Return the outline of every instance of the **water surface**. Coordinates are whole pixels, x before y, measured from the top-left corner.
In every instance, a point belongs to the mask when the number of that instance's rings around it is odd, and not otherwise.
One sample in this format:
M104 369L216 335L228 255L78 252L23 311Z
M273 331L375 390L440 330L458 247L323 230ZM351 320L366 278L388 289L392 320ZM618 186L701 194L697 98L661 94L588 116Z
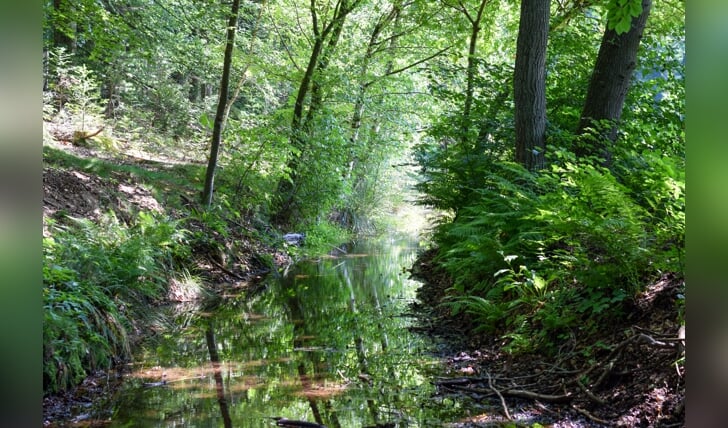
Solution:
M284 275L271 275L264 280L263 290L254 294L227 298L218 306L207 312L177 313L174 328L145 347L133 372L118 394L111 426L156 427L275 427L273 416L315 422L331 427L362 427L388 423L398 427L442 426L442 421L451 420L461 411L456 403L434 399L431 381L439 374L440 364L433 354L434 344L424 337L407 329L415 320L407 314L418 285L405 270L412 265L417 251L416 240L404 238L361 242L343 255L298 263Z

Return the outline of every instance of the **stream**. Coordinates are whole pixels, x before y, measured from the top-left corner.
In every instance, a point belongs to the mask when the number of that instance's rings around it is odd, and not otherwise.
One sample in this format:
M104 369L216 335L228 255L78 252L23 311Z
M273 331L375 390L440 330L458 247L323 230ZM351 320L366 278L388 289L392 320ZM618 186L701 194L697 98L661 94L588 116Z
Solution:
M409 278L408 271L417 255L417 240L409 237L388 238L363 241L349 248L346 254L300 262L289 269L285 275L270 275L264 279L258 292L229 296L212 310L191 312L169 307L174 325L145 346L137 356L133 368L114 398L111 427L268 427L276 425L275 417L313 422L330 427L431 427L455 420L465 412L457 402L434 398L433 379L442 373L442 363L436 356L436 342L407 328L416 322L409 312L419 283Z

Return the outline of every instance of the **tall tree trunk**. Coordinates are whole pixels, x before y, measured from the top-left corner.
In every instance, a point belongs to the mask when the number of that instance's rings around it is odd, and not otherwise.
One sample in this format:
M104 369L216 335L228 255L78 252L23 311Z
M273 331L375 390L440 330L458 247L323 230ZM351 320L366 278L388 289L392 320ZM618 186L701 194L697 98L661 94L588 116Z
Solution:
M240 0L233 0L227 28L227 39L224 57L223 70L221 81L219 99L214 124L211 145L211 149L206 174L202 199L203 204L208 207L211 205L214 186L214 180L222 134L224 126L225 108L227 103L230 73L239 8L240 4Z
M652 0L642 0L642 13L633 19L630 30L625 33L619 34L613 29L606 28L602 41L589 86L579 125L577 131L577 135L585 135L590 129L595 128L598 132L595 138L579 142L574 151L580 156L596 155L602 157L608 165L611 161L610 143L616 141L619 121L632 75L636 67L638 49L651 8ZM603 122L606 121L606 129Z
M322 107L323 101L323 87L321 79L330 62L333 53L339 41L344 24L344 20L342 19L337 21L331 33L326 49L323 50L316 67L314 78L311 87L311 97L306 118L305 126L310 126L314 117Z
M287 163L287 167L289 171L289 178L280 180L277 187L277 193L280 199L274 221L282 226L290 222L293 201L295 194L295 184L297 180L298 161L305 148L305 138L303 134L303 115L305 108L305 101L309 91L318 60L324 44L324 34L319 33L318 28L314 25L315 38L308 64L300 83L294 107L291 125L290 144L298 153L292 154ZM315 15L315 11L311 12Z
M361 126L365 108L367 90L373 82L366 81L370 66L374 58L376 52L377 46L380 42L379 38L383 31L390 23L394 22L396 29L401 11L401 6L399 2L396 2L388 13L381 16L372 30L367 47L366 51L362 60L362 64L359 74L360 81L357 95L355 100L351 122L352 133L350 139L352 150L352 154L356 152L355 146L359 138ZM398 36L393 36L389 41L389 49L393 51L397 44ZM350 177L356 158L356 153L350 161L347 177ZM394 65L391 59L387 62L385 73L386 74L392 71Z
M544 160L545 142L546 108L545 85L545 65L549 23L550 0L522 0L521 9L514 76L515 125L516 143L516 160L530 170L542 168Z
M469 47L466 74L466 91L463 109L461 136L461 141L465 144L468 140L468 135L470 127L470 118L474 95L474 83L477 70L477 63L476 59L477 43L481 28L481 24L484 10L489 0L481 0L475 17L471 17L467 10L463 9L465 14L471 25L471 33L469 43Z

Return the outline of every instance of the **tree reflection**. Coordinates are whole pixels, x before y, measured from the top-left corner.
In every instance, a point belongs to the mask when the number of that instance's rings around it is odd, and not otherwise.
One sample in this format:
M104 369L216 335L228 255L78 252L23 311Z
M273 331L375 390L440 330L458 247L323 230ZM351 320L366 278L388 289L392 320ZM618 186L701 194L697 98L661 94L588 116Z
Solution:
M401 315L415 295L416 283L409 283L403 278L402 267L411 265L416 250L406 244L376 243L357 246L350 256L297 264L286 277L268 278L265 287L256 287L257 293L225 299L216 307L200 311L193 319L180 317L177 332L166 332L141 355L143 371L164 370L175 380L168 388L135 389L132 384L114 419L114 426L156 427L195 426L218 426L222 415L224 426L269 427L273 417L312 422L332 428L344 428L391 424L413 427L440 426L447 415L457 413L458 409L429 399L434 390L429 381L436 359L425 354L423 338L407 330L411 320ZM200 379L199 373L212 374Z
M206 340L212 366L213 370L213 376L215 380L217 397L225 428L232 428L232 422L229 411L227 400L225 396L225 392L220 365L220 360L217 349L213 327L213 319L208 319L208 327L206 331Z

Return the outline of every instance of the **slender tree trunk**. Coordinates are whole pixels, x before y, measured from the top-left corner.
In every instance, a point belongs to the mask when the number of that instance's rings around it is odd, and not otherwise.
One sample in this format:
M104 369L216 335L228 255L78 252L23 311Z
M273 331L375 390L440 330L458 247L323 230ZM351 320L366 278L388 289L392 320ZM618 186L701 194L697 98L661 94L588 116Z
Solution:
M213 130L210 155L209 157L202 197L203 204L208 207L211 205L214 188L214 180L222 134L224 126L225 110L227 104L230 73L239 8L240 4L240 0L233 0L227 28L227 39L224 57L223 70L221 81L219 98Z
M336 21L330 36L326 49L324 49L316 67L315 76L319 76L313 80L311 88L311 98L306 119L306 126L310 126L314 117L318 112L322 106L323 102L323 86L321 80L324 72L328 67L331 57L337 46L344 26L344 18Z
M278 184L277 189L277 193L281 201L276 211L275 218L275 222L281 225L289 223L291 217L292 205L295 194L295 184L297 180L298 162L299 159L305 149L305 139L303 133L303 115L305 107L305 101L311 85L318 58L321 53L324 41L321 34L318 34L318 30L315 30L316 35L308 65L299 86L297 96L295 101L291 126L290 144L298 153L292 154L287 163L287 167L289 171L289 179L281 179Z
M248 71L251 65L250 59L245 65L241 74L241 76L236 85L232 95L227 101L223 115L223 124L227 121L232 107L238 98L241 90L247 81L248 79ZM246 53L251 58L252 54L262 14L266 4L265 0L259 7L259 11L256 17L255 23L249 41L249 46Z
M360 0L338 0L332 19L327 24L319 25L315 0L311 0L312 27L314 35L314 43L306 70L300 84L294 106L291 128L290 145L297 150L298 154L291 157L287 165L289 172L289 179L283 179L278 184L277 191L280 201L275 214L275 222L282 225L290 223L294 209L294 202L296 194L296 184L300 158L306 150L306 128L314 114L320 107L322 100L320 82L315 81L315 77L323 72L328 64L329 56L338 42L347 15L359 4ZM307 115L304 119L305 101L310 93ZM325 53L324 45L328 40L328 45Z
M591 79L576 135L585 135L591 128L597 131L595 138L579 142L574 151L581 156L597 155L603 158L608 166L611 161L611 153L610 146L612 142L616 141L619 121L632 76L636 66L637 55L640 43L652 5L652 0L642 0L642 13L633 19L629 32L619 34L613 29L606 29L604 34Z
M477 68L476 54L477 48L477 43L481 28L481 24L484 10L489 0L481 0L476 16L472 17L465 11L467 17L471 24L471 33L469 43L469 47L466 74L466 94L463 109L462 125L461 134L461 139L464 144L468 141L468 135L470 127L470 119L474 95L475 79Z
M372 30L365 54L362 60L362 66L359 72L359 77L360 81L357 95L355 100L351 122L352 133L350 139L352 157L349 162L349 166L346 178L350 178L358 156L356 153L356 144L359 138L362 121L365 109L366 93L372 82L366 82L367 74L376 52L376 46L380 43L379 38L382 32L390 23L394 22L396 27L399 18L401 7L398 1L387 14L381 16L377 23ZM392 51L396 46L398 37L394 36L389 40L389 47ZM387 63L385 74L390 72L393 68L393 63L390 59Z
M550 0L522 0L521 9L514 76L515 123L516 143L516 160L530 170L543 168L545 145L546 105L545 86L545 65L549 23Z
M221 414L223 419L224 428L232 428L233 425L229 410L228 402L225 396L224 384L223 381L219 354L218 353L213 327L213 323L210 319L206 333L206 341L213 370L213 376L215 380L216 388L216 393Z
M73 11L74 5L68 0L53 0L53 7L55 14L52 19L53 24L52 33L54 47L65 47L67 52L74 55L76 51L76 35L77 25L75 21L65 22L77 12ZM66 27L64 30L60 27Z

